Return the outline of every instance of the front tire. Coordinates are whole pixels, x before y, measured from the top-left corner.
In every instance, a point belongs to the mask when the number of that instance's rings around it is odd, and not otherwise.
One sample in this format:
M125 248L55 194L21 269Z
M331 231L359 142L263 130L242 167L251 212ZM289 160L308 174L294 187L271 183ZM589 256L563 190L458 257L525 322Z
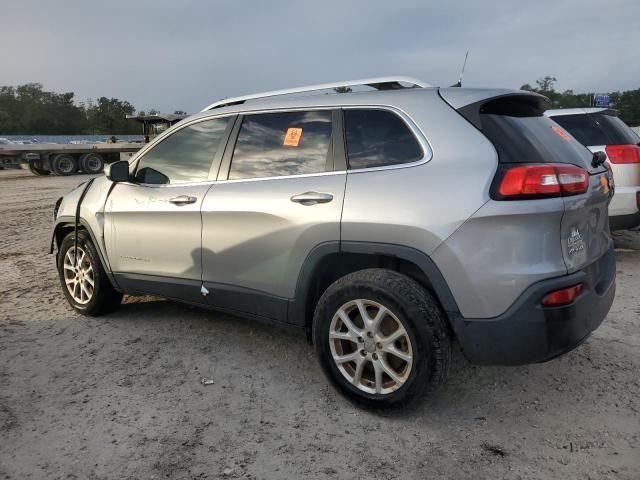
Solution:
M322 367L331 382L346 396L368 406L387 407L404 405L421 397L425 391L434 391L447 377L451 353L451 344L444 314L433 297L413 279L394 271L382 269L368 269L352 273L336 281L324 292L315 310L313 328L313 341Z
M78 231L77 258L75 258L75 237L73 232L69 233L63 240L58 253L57 262L59 277L63 291L70 305L77 311L85 315L98 316L117 308L121 304L122 295L113 288L106 275L95 247L92 242L90 236L84 231Z

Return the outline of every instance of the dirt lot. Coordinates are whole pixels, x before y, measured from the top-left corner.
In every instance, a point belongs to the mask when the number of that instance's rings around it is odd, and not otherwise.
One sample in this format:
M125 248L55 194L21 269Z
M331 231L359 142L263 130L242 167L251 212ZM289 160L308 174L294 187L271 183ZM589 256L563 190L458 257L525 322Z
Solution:
M0 171L0 478L91 478L269 478L383 478L640 479L640 232L618 235L618 293L613 307L603 326L578 350L549 363L517 368L482 368L470 366L456 352L449 383L432 398L425 398L413 409L396 412L368 412L354 406L329 388L305 339L299 333L156 299L128 299L118 312L98 319L76 315L61 295L52 257L47 254L53 201L84 178L36 177L25 171ZM201 378L213 379L213 385L201 385Z

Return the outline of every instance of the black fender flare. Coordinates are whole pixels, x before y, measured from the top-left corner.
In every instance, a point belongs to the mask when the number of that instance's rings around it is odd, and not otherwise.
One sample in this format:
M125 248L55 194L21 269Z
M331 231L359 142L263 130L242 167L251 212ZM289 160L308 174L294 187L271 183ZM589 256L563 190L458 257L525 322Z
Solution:
M100 244L97 240L97 238L90 226L83 218L78 218L78 226L81 226L89 235L96 248L105 273L112 285L116 290L120 290L120 289L112 273L109 263L104 255ZM75 231L75 218L72 216L62 216L57 219L53 229L51 241L51 248L49 253L52 254L56 238L56 235L60 229L70 227Z
M349 241L321 243L312 249L305 260L297 280L294 298L290 301L288 311L288 322L300 326L307 326L306 309L312 283L318 266L330 255L338 253L394 257L407 261L417 266L422 271L429 281L435 295L442 306L452 326L454 319L461 314L454 297L443 275L433 260L426 254L412 247L388 243Z

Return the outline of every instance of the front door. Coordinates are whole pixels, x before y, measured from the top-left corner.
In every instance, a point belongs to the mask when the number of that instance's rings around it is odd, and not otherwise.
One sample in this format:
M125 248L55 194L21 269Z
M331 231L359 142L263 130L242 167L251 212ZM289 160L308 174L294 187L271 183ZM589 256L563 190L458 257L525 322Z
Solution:
M340 221L346 178L344 171L335 171L332 136L332 112L328 110L246 114L239 127L233 152L226 152L219 180L208 192L202 206L203 228L203 283L209 291L208 302L215 306L285 321L288 300L293 298L298 277L307 256L316 246L333 244L337 250L340 238Z
M126 291L152 294L198 302L203 298L200 293L202 266L201 240L202 224L200 210L206 194L212 184L211 176L216 174L230 122L229 118L216 118L190 124L165 137L142 155L133 167L135 171L132 182L116 184L105 205L105 245L115 279L120 287Z

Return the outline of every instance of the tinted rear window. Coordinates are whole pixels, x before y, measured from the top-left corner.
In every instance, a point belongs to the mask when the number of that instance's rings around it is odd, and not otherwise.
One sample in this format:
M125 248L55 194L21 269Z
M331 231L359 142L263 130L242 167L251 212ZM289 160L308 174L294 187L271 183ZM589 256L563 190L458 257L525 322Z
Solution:
M481 114L482 126L481 130L492 142L496 148L501 163L568 163L579 164L583 162L590 163L593 155L582 145L557 126L554 122L545 116L523 117L514 117L503 115Z
M587 146L592 146L624 144L636 144L640 142L640 138L621 120L615 116L603 114L578 114L576 115L563 115L553 116L552 119L572 134L578 141Z
M544 97L528 95L509 95L465 106L458 110L462 115L479 129L493 144L497 151L500 163L568 163L577 165L591 170L592 153L553 121L542 115L545 108Z
M417 161L423 157L423 151L417 140L405 122L397 115L389 111L369 109L346 109L344 113L347 150L349 168L354 169L377 167L401 164Z

